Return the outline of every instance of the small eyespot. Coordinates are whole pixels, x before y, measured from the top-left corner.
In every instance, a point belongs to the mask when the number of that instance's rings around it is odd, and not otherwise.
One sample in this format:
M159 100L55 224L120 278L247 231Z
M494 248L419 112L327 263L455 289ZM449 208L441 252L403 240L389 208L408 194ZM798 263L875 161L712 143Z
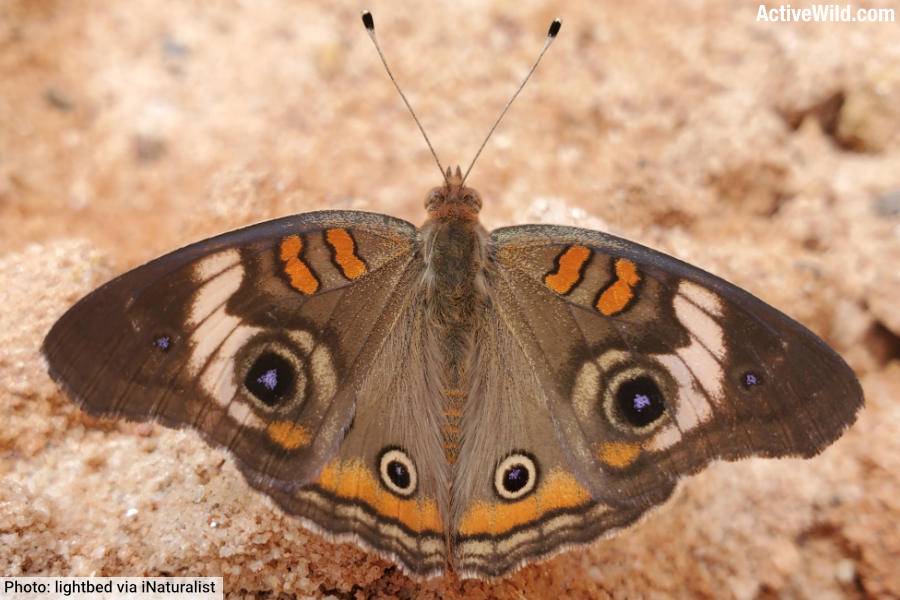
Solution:
M294 368L290 362L283 357L273 352L266 352L258 356L247 373L244 383L247 390L267 406L272 407L277 405L292 392L295 378Z
M171 336L167 335L160 335L155 337L152 344L154 348L155 348L161 352L167 352L171 349L173 342Z
M616 416L627 425L637 428L644 428L656 422L663 414L665 410L665 403L663 395L653 378L645 374L626 380L619 384L615 392L615 408Z
M402 497L409 497L415 492L417 485L417 472L412 460L404 450L396 447L389 447L382 452L379 458L379 475L384 486L393 493Z
M749 390L757 386L762 385L763 381L763 377L756 371L748 370L741 375L740 379L742 387L746 390Z
M536 462L529 454L517 452L508 456L499 463L495 470L494 481L494 486L497 493L502 499L510 501L522 499L536 488L538 476L538 471Z

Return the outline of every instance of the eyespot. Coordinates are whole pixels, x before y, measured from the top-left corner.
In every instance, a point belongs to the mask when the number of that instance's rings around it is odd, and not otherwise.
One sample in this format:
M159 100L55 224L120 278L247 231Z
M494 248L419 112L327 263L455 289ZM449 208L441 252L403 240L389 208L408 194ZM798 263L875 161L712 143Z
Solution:
M401 497L409 497L415 492L417 485L417 472L412 460L404 450L396 447L389 447L382 451L378 461L379 465L379 473L381 481L388 490Z
M497 493L502 499L509 501L519 500L527 495L535 489L538 478L538 470L537 465L533 457L525 453L515 452L501 461L495 469L494 486Z
M270 416L283 415L296 410L315 392L316 382L312 380L311 359L307 346L312 344L311 338L295 333L289 334L265 332L254 337L238 350L233 362L234 381L244 402L251 404L257 411Z
M159 351L164 353L169 351L172 347L173 341L171 336L162 334L155 336L152 343L153 347Z
M664 412L665 406L663 395L653 378L647 375L643 375L632 379L627 379L619 384L615 392L616 411L619 418L626 423L636 428L643 428L649 426L660 418Z
M642 367L636 367L621 371L612 376L604 394L603 407L608 420L619 429L630 434L644 434L654 429L661 423L666 412L666 395L660 382L664 375Z
M269 351L263 353L258 356L248 371L244 381L245 388L259 400L269 407L275 407L294 391L294 385L297 379L295 370L290 361L274 352Z
M740 381L742 386L745 390L749 390L763 384L764 381L762 375L755 371L751 370L746 370L740 377Z

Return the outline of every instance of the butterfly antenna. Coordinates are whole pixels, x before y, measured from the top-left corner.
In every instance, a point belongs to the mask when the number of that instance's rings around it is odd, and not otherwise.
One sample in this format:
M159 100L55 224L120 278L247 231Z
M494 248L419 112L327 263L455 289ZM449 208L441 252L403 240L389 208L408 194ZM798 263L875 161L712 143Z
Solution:
M400 87L390 69L378 42L375 32L374 18L369 10L362 13L362 21L370 38L371 39L387 73L410 113L422 134L431 153L440 171L443 178L447 182L447 176L440 162L427 134L404 93Z
M555 19L550 25L544 46L533 65L526 76L513 95L507 103L489 131L487 135L476 153L464 175L462 181L464 183L488 141L511 106L535 71L541 60L561 29L561 19Z

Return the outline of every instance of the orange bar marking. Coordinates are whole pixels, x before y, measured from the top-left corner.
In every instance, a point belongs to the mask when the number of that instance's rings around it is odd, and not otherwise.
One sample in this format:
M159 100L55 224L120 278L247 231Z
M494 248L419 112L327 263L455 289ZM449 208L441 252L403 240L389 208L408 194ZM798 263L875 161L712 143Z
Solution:
M365 274L367 270L365 263L357 256L355 243L351 235L346 229L340 228L330 229L326 231L326 240L333 250L333 256L335 261L338 265L346 278L353 280Z
M295 450L308 445L312 438L309 430L302 426L288 421L277 421L268 425L267 432L271 440L286 450Z
M633 262L627 259L617 259L615 263L615 271L617 279L604 289L600 294L596 302L596 309L606 316L614 315L625 310L635 297L635 287L641 279L636 266Z
M639 456L641 451L641 447L639 443L619 442L603 442L598 445L597 455L603 463L615 468L624 468L632 464Z
M466 536L485 534L496 535L504 533L518 526L533 523L551 511L582 506L591 500L590 494L571 474L556 468L548 475L546 479L535 492L521 500L510 502L476 502L464 513L459 526L459 534Z
M319 288L319 281L306 264L300 257L303 249L303 241L299 235L290 235L281 241L279 252L285 274L289 277L291 287L307 295L313 295Z
M427 497L421 499L401 498L393 494L380 485L373 474L361 460L341 461L335 460L325 466L316 483L322 489L344 499L362 502L382 516L396 520L415 532L427 531L441 533L443 529L436 501Z
M544 279L545 284L553 291L560 294L568 294L581 279L587 261L591 255L591 250L583 246L573 245L566 249L557 259L558 264L555 272L547 274Z

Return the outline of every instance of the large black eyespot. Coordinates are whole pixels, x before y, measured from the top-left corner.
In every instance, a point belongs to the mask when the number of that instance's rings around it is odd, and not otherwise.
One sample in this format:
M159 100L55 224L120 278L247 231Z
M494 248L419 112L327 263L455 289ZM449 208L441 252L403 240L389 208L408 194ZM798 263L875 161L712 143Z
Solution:
M378 461L379 473L382 484L391 492L402 497L409 497L415 492L417 484L417 472L411 459L407 453L398 447L390 447L382 451Z
M268 418L277 416L294 418L306 403L317 400L318 383L327 389L333 387L333 371L325 345L317 344L312 334L299 330L257 332L251 336L241 331L231 335L235 346L239 345L230 363L234 371L232 381L227 381L220 376L212 393L223 393L229 397L237 391L243 404ZM228 349L223 347L218 354L224 354ZM237 386L237 390L232 389L231 385Z
M502 499L510 501L521 499L535 489L538 478L538 472L537 465L533 457L525 453L517 452L508 456L499 463L495 470L494 481L495 490Z
M296 375L293 365L285 358L273 352L264 352L258 356L247 373L244 384L248 391L267 406L274 407L293 392Z
M621 421L635 428L644 428L657 421L663 414L665 410L665 404L663 395L654 379L647 375L640 375L621 382L615 392L615 412Z

